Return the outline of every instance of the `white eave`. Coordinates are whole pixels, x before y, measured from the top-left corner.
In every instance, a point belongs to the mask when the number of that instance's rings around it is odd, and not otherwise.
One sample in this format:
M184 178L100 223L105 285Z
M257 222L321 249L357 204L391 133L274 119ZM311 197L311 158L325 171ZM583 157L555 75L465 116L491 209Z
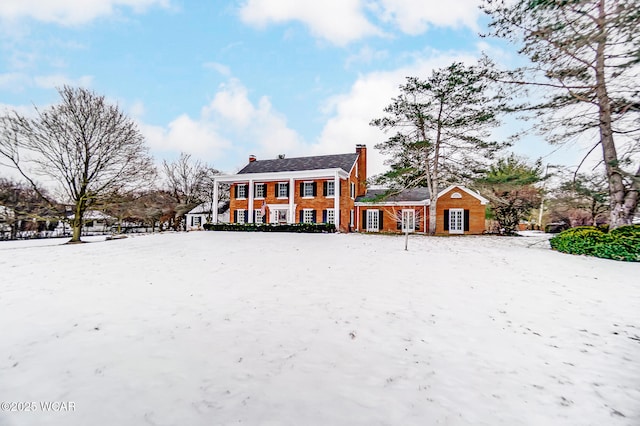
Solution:
M479 194L463 186L459 185L450 185L450 186L443 190L439 192L438 197L439 198L448 192L455 188L457 188L463 191L472 196L480 201L482 205L486 205L490 201L483 197Z
M321 179L323 178L330 179L334 178L337 172L339 178L348 180L349 174L340 168L333 168L331 169L308 170L298 171L268 172L269 173L253 173L215 176L213 181L222 183L225 182L230 183L254 181L254 182L269 181L285 181L291 179Z

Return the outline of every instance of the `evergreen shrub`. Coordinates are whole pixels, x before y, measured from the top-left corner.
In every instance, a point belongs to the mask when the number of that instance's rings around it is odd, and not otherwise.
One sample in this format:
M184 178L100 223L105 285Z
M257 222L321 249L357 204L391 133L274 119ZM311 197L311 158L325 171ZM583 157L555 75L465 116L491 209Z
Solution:
M606 233L595 227L588 226L572 228L561 233L551 239L550 244L552 249L562 252L572 254L586 255L609 259L628 261L640 261L640 225L629 225L617 228L608 233Z
M301 233L331 233L336 232L335 225L333 224L321 223L306 223L284 224L253 224L247 223L243 224L233 223L219 223L215 224L203 224L204 230L219 231L261 232L278 232Z

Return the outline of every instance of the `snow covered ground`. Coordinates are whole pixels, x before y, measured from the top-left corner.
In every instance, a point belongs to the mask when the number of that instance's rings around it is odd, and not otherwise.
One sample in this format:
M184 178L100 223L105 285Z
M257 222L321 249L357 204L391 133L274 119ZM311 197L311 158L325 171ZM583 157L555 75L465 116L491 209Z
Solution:
M478 237L432 238L413 235L406 253L402 237L377 235L321 235L193 232L146 236L68 246L32 241L0 244L0 402L36 402L31 412L7 410L0 412L1 426L46 425L571 425L640 425L640 265L550 252L545 235L518 238ZM73 402L48 412L39 402Z

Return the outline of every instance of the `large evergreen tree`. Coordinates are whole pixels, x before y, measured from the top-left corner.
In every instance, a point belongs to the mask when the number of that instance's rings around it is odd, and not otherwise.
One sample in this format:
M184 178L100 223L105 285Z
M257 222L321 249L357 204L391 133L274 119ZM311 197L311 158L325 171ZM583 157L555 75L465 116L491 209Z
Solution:
M375 147L389 156L390 171L380 177L379 181L392 185L397 189L422 186L430 190L430 207L429 234L435 234L437 194L447 184L454 181L459 183L472 177L504 145L490 140L490 130L499 123L498 117L506 97L499 87L492 87L492 67L488 61L484 60L476 65L468 66L461 63L454 63L443 69L434 70L431 76L425 80L415 77L408 77L405 84L400 86L400 94L384 109L385 117L372 120L371 124L387 132L394 131L390 138Z
M506 38L522 46L520 52L530 58L531 64L513 73L508 81L537 89L546 96L541 102L526 106L537 114L541 129L547 132L550 141L558 143L593 138L592 152L601 152L601 161L605 167L611 204L610 223L612 228L631 223L637 208L640 189L640 92L638 88L640 61L640 38L637 34L640 23L640 3L636 0L485 0L484 10L492 17L493 35Z

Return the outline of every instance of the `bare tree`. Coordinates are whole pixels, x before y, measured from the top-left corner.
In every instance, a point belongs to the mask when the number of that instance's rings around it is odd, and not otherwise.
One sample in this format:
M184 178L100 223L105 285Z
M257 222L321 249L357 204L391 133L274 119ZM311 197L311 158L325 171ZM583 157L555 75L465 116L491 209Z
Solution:
M54 182L67 200L74 205L74 214L72 222L72 242L80 242L84 213L89 207L114 192L125 193L148 183L155 173L152 161L144 144L144 139L134 122L115 106L107 103L104 97L86 89L66 86L57 90L62 98L60 103L42 110L36 108L34 118L24 117L15 111L0 118L0 158L18 171L44 199L53 203L39 188L35 181L35 176L42 176Z
M213 196L213 176L219 174L219 171L205 164L198 160L192 160L190 154L182 152L178 160L171 162L163 161L165 176L167 180L168 189L177 203L175 208L174 229L184 228L184 223L183 219L186 213L199 204L203 202L212 200Z

